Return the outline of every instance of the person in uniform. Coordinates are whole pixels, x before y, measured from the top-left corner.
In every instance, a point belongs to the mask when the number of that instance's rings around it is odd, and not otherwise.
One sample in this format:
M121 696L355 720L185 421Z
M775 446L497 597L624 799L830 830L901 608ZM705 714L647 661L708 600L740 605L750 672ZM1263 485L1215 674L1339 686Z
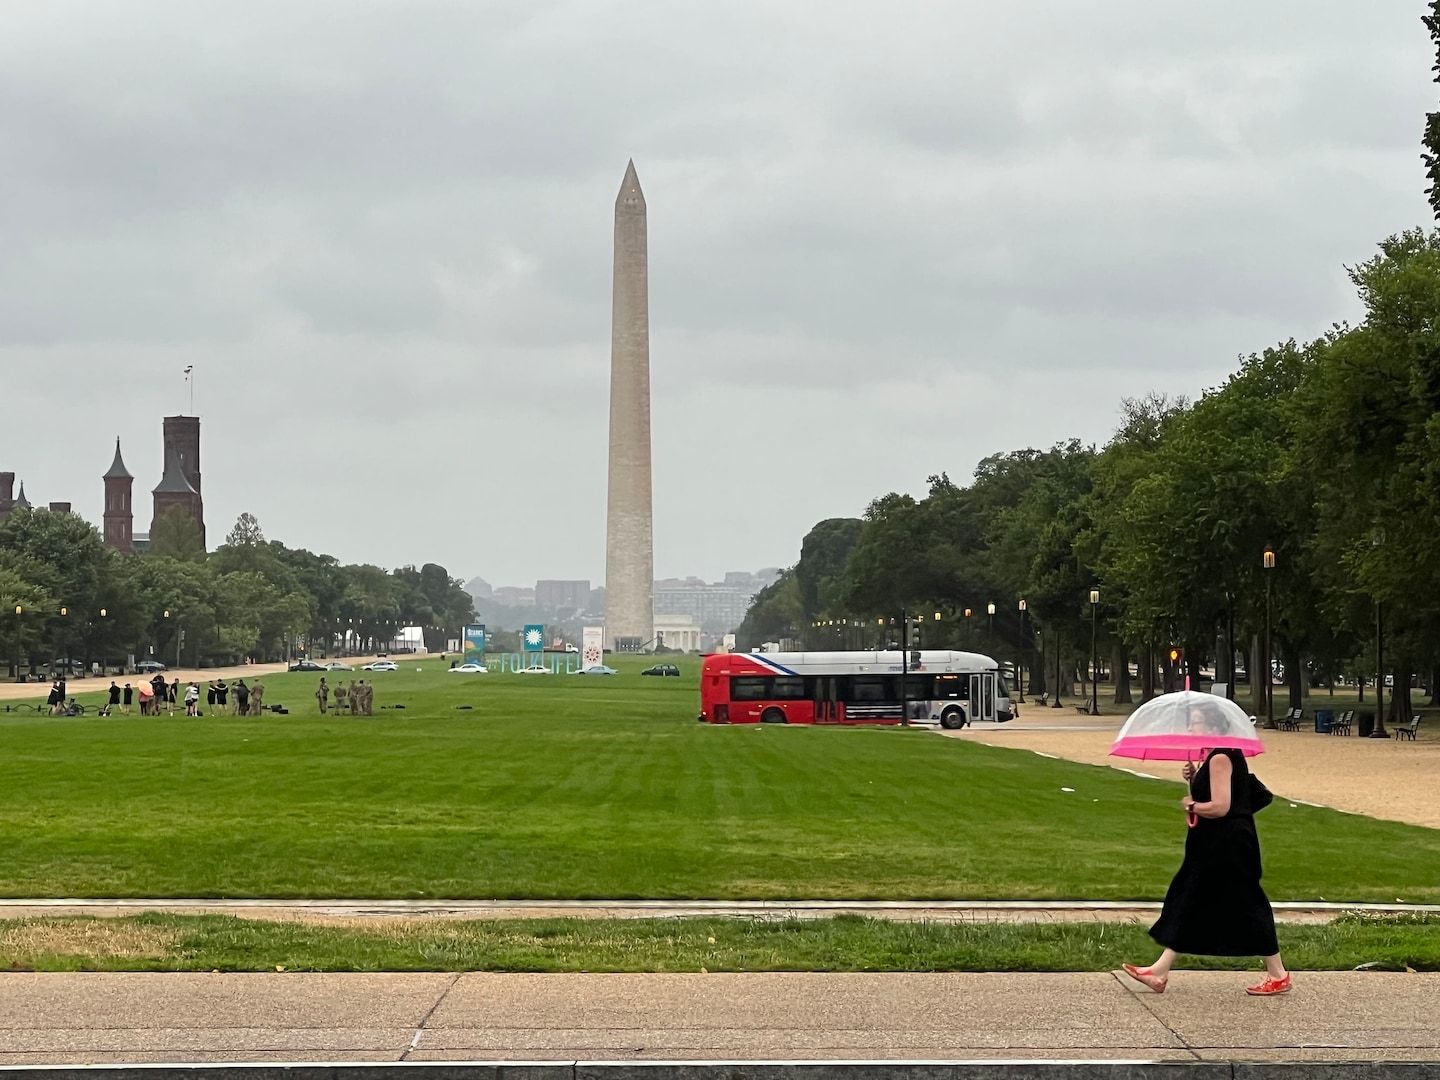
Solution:
M329 693L329 688L325 677L321 676L319 684L315 694L318 704L320 714L325 715L327 708Z
M108 712L112 714L120 704L121 696L121 689L113 679L108 689Z
M229 704L229 692L230 688L223 678L217 680L216 689L216 698L217 712L224 713L228 710Z
M265 690L264 684L258 679L251 685L251 715L256 716L261 715Z
M243 678L238 680L235 688L236 704L237 711L239 715L244 716L249 715L249 706L250 690Z
M346 711L349 691L347 685L343 682L337 682L335 689L336 711L337 714L342 714Z
M131 684L127 682L123 688L122 697L122 710L125 715L130 715L134 694L134 689Z

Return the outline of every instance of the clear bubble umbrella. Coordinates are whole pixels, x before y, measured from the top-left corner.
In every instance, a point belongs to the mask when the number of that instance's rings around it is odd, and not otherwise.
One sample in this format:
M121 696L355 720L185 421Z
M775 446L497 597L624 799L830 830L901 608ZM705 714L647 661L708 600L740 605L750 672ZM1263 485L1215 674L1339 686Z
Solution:
M1264 753L1264 747L1251 720L1241 707L1225 698L1188 690L1156 697L1137 708L1126 721L1112 745L1109 755L1142 760L1194 760L1203 758L1210 749L1237 749L1249 758Z

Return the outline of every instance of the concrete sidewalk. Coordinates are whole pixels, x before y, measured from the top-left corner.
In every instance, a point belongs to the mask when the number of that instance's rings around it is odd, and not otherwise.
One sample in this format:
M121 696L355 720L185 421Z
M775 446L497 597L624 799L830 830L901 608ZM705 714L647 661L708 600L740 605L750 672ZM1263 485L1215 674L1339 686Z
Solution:
M1301 973L1290 996L1255 1000L1244 995L1245 973L1180 972L1164 996L1151 995L1117 974L452 974L47 974L11 972L0 975L0 1065L226 1061L818 1060L1135 1059L1170 1061L1363 1060L1440 1061L1440 974Z

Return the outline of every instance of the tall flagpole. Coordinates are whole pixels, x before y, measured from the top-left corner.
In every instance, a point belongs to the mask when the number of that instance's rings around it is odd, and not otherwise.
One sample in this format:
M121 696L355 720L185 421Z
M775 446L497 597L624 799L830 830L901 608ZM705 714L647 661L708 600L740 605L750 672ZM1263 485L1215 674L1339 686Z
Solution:
M187 365L184 369L184 374L189 393L189 404L190 408L189 415L195 415L194 410L194 392L193 365Z

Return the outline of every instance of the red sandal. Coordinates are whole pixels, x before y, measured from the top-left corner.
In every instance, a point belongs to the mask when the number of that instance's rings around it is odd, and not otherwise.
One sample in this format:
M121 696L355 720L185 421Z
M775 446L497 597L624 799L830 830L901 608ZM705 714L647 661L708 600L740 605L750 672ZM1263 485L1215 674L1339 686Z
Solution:
M1122 964L1122 970L1133 979L1143 984L1157 994L1163 994L1168 984L1168 977L1153 975L1149 968L1141 969L1133 964Z
M1292 988L1291 974L1287 972L1280 980L1269 976L1259 984L1246 988L1246 994L1253 996L1273 996L1288 993Z

